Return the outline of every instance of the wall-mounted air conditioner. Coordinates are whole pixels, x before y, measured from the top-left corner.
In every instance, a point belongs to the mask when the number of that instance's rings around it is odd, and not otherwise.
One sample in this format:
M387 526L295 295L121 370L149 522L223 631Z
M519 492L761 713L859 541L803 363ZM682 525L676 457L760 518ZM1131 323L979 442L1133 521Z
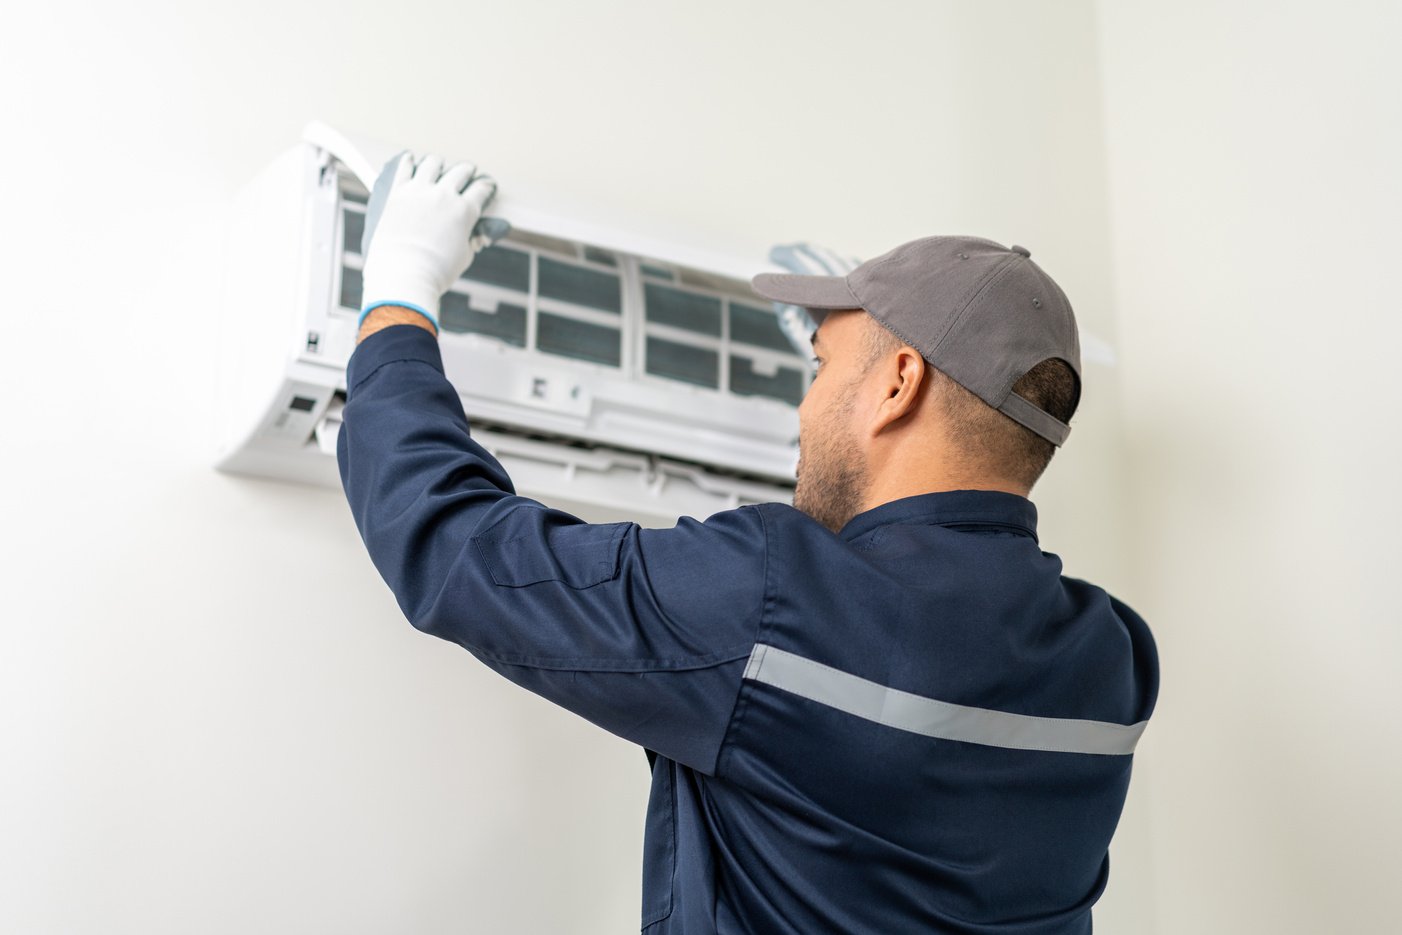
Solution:
M511 221L511 235L481 253L441 302L441 346L447 375L459 393L477 439L503 462L520 492L596 521L625 518L668 525L680 515L702 516L743 503L790 499L796 454L797 406L811 376L806 362L784 335L771 305L754 296L747 282L754 273L778 269L759 260L730 257L553 215L517 199L504 187L488 213ZM361 242L368 191L384 162L399 149L351 137L312 123L299 144L279 157L237 195L229 233L224 392L221 470L338 486L334 451L361 300Z

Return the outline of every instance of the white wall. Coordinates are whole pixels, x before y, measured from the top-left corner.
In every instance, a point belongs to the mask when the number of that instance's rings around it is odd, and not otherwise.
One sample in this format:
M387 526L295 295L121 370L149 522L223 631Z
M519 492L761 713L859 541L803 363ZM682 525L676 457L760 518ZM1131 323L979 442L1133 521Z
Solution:
M1093 5L1067 3L445 3L87 3L9 10L0 49L5 141L0 150L0 259L6 274L0 616L0 931L23 933L629 931L636 925L645 774L643 754L501 681L460 650L412 631L368 562L339 494L224 477L209 469L214 346L239 322L218 315L220 212L230 194L314 118L483 163L506 185L607 222L762 255L773 242L811 238L867 257L925 233L975 233L1026 246L1064 285L1086 325L1107 337L1130 327L1139 419L1219 434L1161 397L1146 345L1189 340L1111 306L1109 210ZM1091 371L1074 439L1038 492L1045 547L1136 604L1126 556L1114 371ZM1097 915L1101 932L1152 931L1148 823L1139 780L1117 842L1111 888ZM1176 738L1202 700L1184 688L1190 653L1172 635L1203 632L1158 579L1150 578L1177 705L1145 742L1174 771L1223 772ZM1348 612L1289 630L1300 653L1329 629L1377 627ZM1299 519L1241 480L1210 502L1253 496L1256 508ZM1164 450L1165 430L1140 424L1132 434L1139 472L1150 440ZM1182 456L1173 507L1197 511ZM1122 292L1149 267L1122 246ZM1297 478L1330 461L1318 450L1290 469ZM1117 176L1121 231L1132 204ZM1353 251L1379 250L1377 230Z
M1402 501L1398 491L1398 349L1402 342L1399 220L1402 216L1402 7L1395 3L1316 3L1113 0L1099 5L1113 221L1114 297L1121 349L1136 598L1155 628L1163 659L1164 692L1140 762L1159 930L1166 933L1377 933L1398 931L1395 897L1402 830L1402 639L1396 586Z

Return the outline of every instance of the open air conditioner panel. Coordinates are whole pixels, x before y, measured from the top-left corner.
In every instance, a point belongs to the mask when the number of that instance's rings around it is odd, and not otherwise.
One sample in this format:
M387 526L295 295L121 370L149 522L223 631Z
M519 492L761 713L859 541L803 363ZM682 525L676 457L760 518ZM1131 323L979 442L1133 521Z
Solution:
M600 230L498 197L491 213L513 222L510 236L479 254L442 301L440 346L447 375L473 424L474 436L503 461L523 494L584 507L580 515L644 516L663 522L751 502L790 498L796 453L797 405L809 381L809 369L781 331L772 309L749 291L746 263L621 232ZM242 397L257 394L256 412L231 424L221 469L297 480L338 484L333 455L361 299L363 259L360 253L368 191L360 170L377 164L359 153L337 153L320 144L310 138L252 182L236 206L231 298L245 314L267 312L279 320L244 330L256 344L245 357L260 360L258 378L242 380Z

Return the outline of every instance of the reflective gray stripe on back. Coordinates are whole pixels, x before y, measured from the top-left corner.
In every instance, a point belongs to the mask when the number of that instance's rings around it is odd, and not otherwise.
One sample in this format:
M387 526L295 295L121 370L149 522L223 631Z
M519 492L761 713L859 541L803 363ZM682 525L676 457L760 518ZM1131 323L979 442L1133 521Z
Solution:
M948 703L887 687L765 644L757 644L752 652L743 678L756 681L883 725L932 737L1012 749L1111 755L1131 754L1148 721L1127 725L1098 721L1030 716Z

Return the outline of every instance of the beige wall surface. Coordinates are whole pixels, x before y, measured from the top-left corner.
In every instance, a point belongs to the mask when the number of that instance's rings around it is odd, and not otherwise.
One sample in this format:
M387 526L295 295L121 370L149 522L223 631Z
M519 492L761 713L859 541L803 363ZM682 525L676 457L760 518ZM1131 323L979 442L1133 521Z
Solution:
M1397 3L1161 3L1116 0L1099 4L1113 246L1114 302L1120 351L1134 591L1156 631L1165 673L1159 711L1141 749L1157 926L1163 933L1379 933L1399 930L1395 899L1402 832L1402 613L1397 601L1399 465L1397 355L1402 339L1402 293L1396 280L1402 248L1402 61L1396 56L1402 9Z
M219 310L223 211L232 193L315 119L481 163L508 188L600 222L761 257L773 242L812 239L866 257L924 233L972 233L1022 245L1065 286L1085 326L1118 346L1119 367L1090 367L1073 438L1036 492L1044 547L1144 612L1159 638L1166 678L1161 708L1144 739L1096 930L1111 933L1384 931L1399 830L1399 614L1389 599L1398 515L1394 383L1399 136L1396 4L1090 2L448 3L84 3L18 7L0 34L6 350L0 376L7 432L0 468L0 739L0 932L627 932L636 926L645 775L642 753L502 681L458 649L412 631L367 560L340 494L223 476L211 471L213 361L234 320Z

